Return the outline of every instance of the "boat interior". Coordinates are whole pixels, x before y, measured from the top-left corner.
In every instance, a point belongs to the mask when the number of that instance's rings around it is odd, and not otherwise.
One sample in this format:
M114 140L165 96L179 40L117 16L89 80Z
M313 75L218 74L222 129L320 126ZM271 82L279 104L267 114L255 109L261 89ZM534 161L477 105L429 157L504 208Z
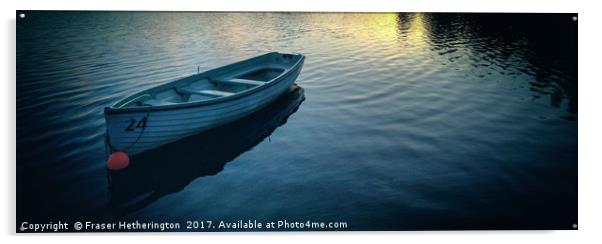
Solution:
M113 106L117 108L128 108L158 106L194 102L230 96L251 89L261 86L273 80L293 67L302 56L297 55L274 53L270 53L258 57L202 73L178 80L153 88L149 89L125 99Z

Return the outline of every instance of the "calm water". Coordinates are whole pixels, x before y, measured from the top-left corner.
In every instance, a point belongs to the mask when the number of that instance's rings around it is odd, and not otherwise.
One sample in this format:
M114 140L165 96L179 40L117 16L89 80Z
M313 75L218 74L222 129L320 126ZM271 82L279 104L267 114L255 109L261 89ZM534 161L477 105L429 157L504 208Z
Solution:
M577 221L577 22L572 20L573 15L431 14L203 13L101 12L26 12L26 18L17 21L17 221L134 220L146 221L234 220L347 221L350 229L377 230L426 229L489 229L493 228L568 229ZM297 52L308 56L296 87L276 103L250 117L135 159L130 169L110 175L106 171L103 108L133 92L202 70L213 68L270 51Z

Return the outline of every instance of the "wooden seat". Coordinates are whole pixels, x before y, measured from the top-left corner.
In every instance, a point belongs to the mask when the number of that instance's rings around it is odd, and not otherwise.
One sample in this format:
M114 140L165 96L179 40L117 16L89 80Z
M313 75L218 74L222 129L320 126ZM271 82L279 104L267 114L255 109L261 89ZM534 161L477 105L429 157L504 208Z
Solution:
M178 103L166 100L162 100L150 99L141 103L141 106L160 106L167 105L176 104Z
M152 96L148 94L143 94L125 103L118 107L120 108L124 108L129 106L133 104L137 104L138 106L143 103L143 102L147 100L152 99Z
M259 86L265 84L265 82L257 81L253 80L241 79L231 79L227 80L212 80L213 82L218 83L231 84L244 85Z
M178 93L182 93L191 95L191 94L207 96L214 97L222 97L227 96L235 94L234 93L222 91L214 90L198 90L200 91L189 89L191 88L178 88L177 91Z

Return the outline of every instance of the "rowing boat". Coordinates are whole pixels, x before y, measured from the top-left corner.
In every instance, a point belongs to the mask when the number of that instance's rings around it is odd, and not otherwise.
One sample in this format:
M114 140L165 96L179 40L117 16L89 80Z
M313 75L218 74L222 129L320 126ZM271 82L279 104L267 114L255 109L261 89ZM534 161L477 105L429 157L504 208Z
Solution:
M104 110L106 123L106 142L111 152L122 151L130 155L135 155L236 120L252 113L264 107L269 104L289 89L300 73L305 57L300 54L287 54L272 52L211 70L179 79L136 93L121 100Z

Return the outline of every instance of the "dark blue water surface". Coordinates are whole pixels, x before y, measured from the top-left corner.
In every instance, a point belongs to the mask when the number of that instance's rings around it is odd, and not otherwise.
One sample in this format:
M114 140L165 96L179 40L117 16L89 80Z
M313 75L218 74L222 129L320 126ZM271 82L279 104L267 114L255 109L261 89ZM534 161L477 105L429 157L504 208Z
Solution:
M571 229L577 221L577 23L570 14L464 14L390 13L367 14L333 13L212 13L124 12L26 12L26 18L17 19L17 222L138 220L142 221L235 220L345 221L352 230L473 229ZM239 121L132 159L131 168L110 174L106 170L103 108L134 92L187 75L231 63L271 51L302 53L308 58L295 87L268 108Z

